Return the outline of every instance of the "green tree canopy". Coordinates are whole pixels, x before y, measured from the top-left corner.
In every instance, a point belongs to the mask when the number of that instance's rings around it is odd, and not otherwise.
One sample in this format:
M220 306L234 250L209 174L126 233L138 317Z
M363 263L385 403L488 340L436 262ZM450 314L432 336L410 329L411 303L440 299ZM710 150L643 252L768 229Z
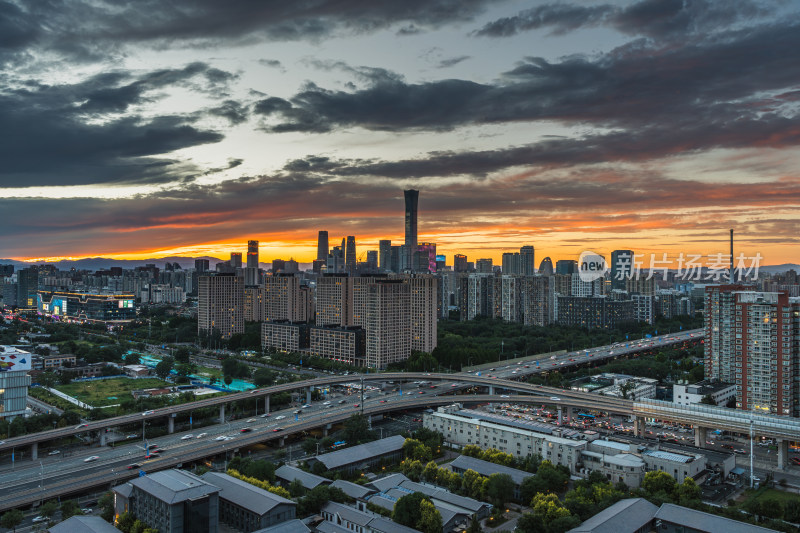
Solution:
M513 497L515 485L513 480L509 474L494 473L489 476L487 491L487 495L492 503L496 506L501 508L505 506L506 502L510 501Z
M16 527L22 522L24 518L24 513L20 510L15 509L5 512L0 519L0 526L11 530L16 531Z
M663 493L671 496L676 486L676 481L669 473L662 471L651 471L646 473L642 482L641 488L653 495L659 493Z
M402 525L414 528L415 529L420 517L421 502L424 500L431 504L430 499L422 493L416 492L404 496L396 501L392 514L392 520Z
M166 379L169 375L174 365L174 360L171 356L166 356L155 366L155 372L158 377L162 379Z
M441 533L443 528L442 518L440 513L429 499L424 499L420 501L419 512L419 518L416 524L416 528L423 533Z

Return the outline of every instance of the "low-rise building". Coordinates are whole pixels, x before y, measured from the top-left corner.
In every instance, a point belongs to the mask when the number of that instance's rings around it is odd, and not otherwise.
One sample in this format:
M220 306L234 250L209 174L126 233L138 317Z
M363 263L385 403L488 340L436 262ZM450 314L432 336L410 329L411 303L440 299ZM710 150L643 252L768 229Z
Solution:
M310 458L307 462L312 467L318 462L323 464L328 471L338 471L350 473L356 470L367 470L384 462L396 462L403 457L403 445L406 439L398 434L394 436L360 445L335 451Z
M220 521L235 529L247 533L263 528L275 525L295 518L296 502L287 499L223 473L209 472L201 476L203 480L220 489L219 496L219 517Z
M258 530L252 533L309 533L312 531L300 519L293 519L270 527Z
M331 480L305 471L289 465L284 464L275 471L276 478L281 486L288 487L293 481L298 480L305 489L309 490L321 485L331 484Z
M123 366L123 370L125 374L131 377L137 378L138 377L145 377L151 375L151 369L144 365L134 364L136 365L127 365Z
M725 406L731 401L735 402L736 394L736 385L712 380L703 380L694 384L681 383L673 385L673 402L679 405L689 405L701 403L703 399L707 397L714 401L715 405L720 406Z
M640 452L648 471L663 471L669 473L678 483L682 483L687 477L695 478L706 469L706 460L705 456L698 454L693 455L669 451L647 449Z
M460 455L449 464L453 472L462 474L468 470L472 470L480 475L488 477L496 473L509 475L514 483L514 498L518 501L521 497L520 488L523 481L534 474L520 470L486 461L472 457L463 455Z
M568 531L568 533L651 533L653 517L659 508L655 505L642 498L627 498L614 504L586 520L579 526Z
M340 527L346 531L358 533L419 533L419 531L396 523L378 514L367 511L362 511L346 505L334 502L328 502L322 508L320 514L326 522ZM338 532L336 528L325 528L324 531ZM324 529L317 527L321 532Z
M219 489L193 474L180 470L167 470L146 475L114 488L115 513L117 517L124 512L128 512L136 518L162 533L218 533Z
M119 533L118 529L98 516L75 515L49 528L46 532L53 533Z
M655 513L653 519L653 526L655 531L669 533L775 533L775 530L762 527L677 505L665 503Z

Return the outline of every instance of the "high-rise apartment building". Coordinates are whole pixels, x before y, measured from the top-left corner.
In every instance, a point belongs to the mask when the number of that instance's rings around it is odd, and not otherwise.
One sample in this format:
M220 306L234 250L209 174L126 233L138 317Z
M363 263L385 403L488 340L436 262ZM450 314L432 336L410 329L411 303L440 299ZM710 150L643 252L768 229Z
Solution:
M329 253L328 232L325 230L320 230L318 234L318 240L317 255L316 259L319 261L326 261Z
M272 264L272 275L277 274L285 271L286 264L285 260L279 259L273 259Z
M37 296L39 288L39 272L38 268L34 266L25 268L17 271L17 304L18 308L32 310L36 309L37 303Z
M357 269L357 257L355 237L353 236L347 236L346 241L345 268L346 270L351 276L356 274Z
M417 250L418 238L418 228L417 224L418 214L418 206L419 190L404 190L405 202L405 243L407 257L405 261L405 265L411 265L413 260L412 254Z
M527 245L520 248L520 275L528 276L532 276L536 274L535 257L534 245Z
M556 269L555 273L562 275L570 275L577 272L577 260L558 260L556 263Z
M490 258L479 259L476 263L476 269L477 273L482 274L489 274L493 273L493 260Z
M409 310L410 304L410 285L399 279L381 279L369 285L369 300L366 327L366 366L377 368L385 368L388 364L405 360L410 356L411 348L411 323Z
M317 326L353 326L353 279L345 274L325 274L317 280L316 289L316 318L315 322Z
M611 263L610 267L611 279L611 289L626 289L626 280L631 277L633 270L634 253L630 250L614 250L611 254Z
M301 303L301 293L300 278L288 273L281 273L266 277L262 289L263 312L262 321L280 321L287 320L292 322L303 321L307 318L305 309Z
M410 276L404 280L410 287L410 305L409 310L410 318L411 350L430 353L437 347L437 338L438 280L436 276L428 274Z
M454 272L459 273L466 272L468 271L467 256L462 254L454 254L453 268Z
M796 417L800 416L800 314L800 298L779 292L760 292L747 289L739 285L707 286L705 294L705 307L706 337L704 342L706 377L735 384L737 408Z
M201 275L198 279L198 335L203 336L208 336L217 331L225 340L238 333L244 333L244 311L243 307L244 291L243 279L233 274L217 274Z
M571 275L571 286L570 295L578 297L584 297L599 296L605 294L605 281L602 277L592 281L583 281L578 272Z
M209 270L209 260L207 259L196 259L195 262L195 271L199 273L206 272L210 271Z
M555 310L554 300L555 296L554 289L553 277L549 276L528 276L522 278L521 301L523 316L523 321L524 325L546 326L554 322L555 318L554 314Z

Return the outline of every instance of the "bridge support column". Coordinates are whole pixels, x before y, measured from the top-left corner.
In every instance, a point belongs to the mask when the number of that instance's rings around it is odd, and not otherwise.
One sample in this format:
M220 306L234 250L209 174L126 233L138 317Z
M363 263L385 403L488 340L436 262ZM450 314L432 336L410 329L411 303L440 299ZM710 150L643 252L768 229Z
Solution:
M639 437L644 437L646 433L645 427L645 421L643 417L636 417L634 421L633 428L633 432L634 436Z
M265 396L265 414L268 414L270 411L270 395L268 394L266 395Z
M173 434L174 432L174 418L171 416L169 416L168 419L168 434Z
M557 408L557 425L561 426L562 424L562 407L559 405Z
M307 387L306 390L306 404L310 404L311 402L311 395L312 387Z
M278 443L279 447L282 448L284 447L285 443L285 437L280 437Z
M565 407L566 421L569 422L573 422L573 412L572 407L568 406Z
M106 446L107 442L107 435L104 430L100 435L100 446L102 447Z
M489 395L493 395L495 394L494 390L494 386L490 385L488 388L488 393Z
M220 405L219 414L219 422L221 423L225 423L225 404L221 404L223 405Z
M699 426L694 426L695 446L697 447L704 448L706 444L707 436L707 429Z
M330 429L331 429L331 424L328 424L323 427L323 437L327 437Z
M788 445L788 440L781 439L777 439L778 452L778 469L783 470L787 465L788 454L789 450Z
M33 460L37 460L38 458L38 443L34 442L31 446L31 459Z

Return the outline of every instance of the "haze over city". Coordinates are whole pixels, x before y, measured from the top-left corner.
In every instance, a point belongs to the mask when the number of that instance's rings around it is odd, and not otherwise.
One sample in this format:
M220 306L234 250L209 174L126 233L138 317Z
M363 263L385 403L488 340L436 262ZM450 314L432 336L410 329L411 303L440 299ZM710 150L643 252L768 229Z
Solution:
M309 263L315 256L317 229L327 229L333 239L355 234L360 249L377 249L378 239L402 240L403 189L420 189L420 240L436 243L439 254L494 258L525 243L535 243L537 257L574 258L585 248L605 253L618 248L670 254L727 252L727 228L737 228L737 252L763 255L765 264L798 262L797 96L800 32L797 3L744 1L525 2L515 1L295 2L287 3L137 2L126 6L79 1L40 4L0 2L0 123L4 125L0 154L1 257L20 260L97 256L139 259L180 255L224 257L256 238L263 259L282 257Z

